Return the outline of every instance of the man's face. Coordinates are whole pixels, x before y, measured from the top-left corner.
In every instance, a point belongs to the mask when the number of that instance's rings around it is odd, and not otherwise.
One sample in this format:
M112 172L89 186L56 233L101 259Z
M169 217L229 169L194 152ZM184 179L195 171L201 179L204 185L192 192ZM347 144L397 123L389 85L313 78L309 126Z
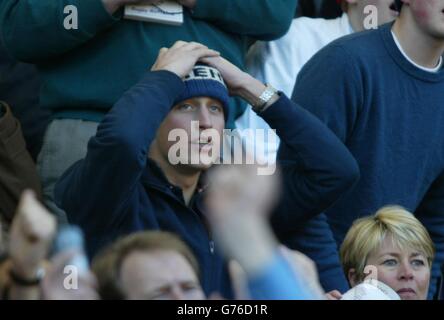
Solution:
M404 0L404 6L409 5L414 20L419 28L426 34L441 41L444 41L444 0Z
M174 163L172 156L177 156L176 152L170 152L170 150L175 150L179 147L186 147L187 151L180 154L181 165L200 170L208 169L220 155L220 147L225 121L223 105L217 100L206 97L196 97L181 102L173 107L157 131L156 143L162 157L170 163ZM170 134L174 137L172 141L167 141Z
M120 274L120 283L126 299L133 300L203 300L205 297L196 274L188 261L180 254L174 251L168 251L160 250L158 251L135 251L129 254L122 263Z

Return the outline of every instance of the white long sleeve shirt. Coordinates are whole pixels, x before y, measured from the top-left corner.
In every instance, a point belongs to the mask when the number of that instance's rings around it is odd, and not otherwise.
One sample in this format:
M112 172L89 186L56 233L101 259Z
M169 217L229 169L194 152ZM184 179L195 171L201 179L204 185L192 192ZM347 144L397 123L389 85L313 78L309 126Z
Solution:
M303 17L294 19L287 34L277 40L269 42L258 41L250 50L247 57L247 71L262 82L270 84L290 97L298 74L306 62L321 49L331 42L339 38L354 33L346 13L335 19L315 19ZM243 129L259 129L270 130L268 124L248 107L244 114L236 120L236 126L241 134L244 144L254 144L254 149L268 159L275 161L280 139L276 136L268 141L257 141L250 131Z

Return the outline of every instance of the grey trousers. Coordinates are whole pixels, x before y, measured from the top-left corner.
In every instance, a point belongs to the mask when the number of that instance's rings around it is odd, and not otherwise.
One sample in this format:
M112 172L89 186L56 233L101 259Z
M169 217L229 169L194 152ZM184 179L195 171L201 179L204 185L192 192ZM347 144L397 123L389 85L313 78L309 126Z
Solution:
M48 127L45 134L42 148L38 156L37 163L37 169L41 179L44 201L47 206L56 216L59 224L67 223L67 217L65 212L55 204L54 197L54 189L57 181L69 167L79 160L85 157L87 150L87 145L90 138L96 134L97 128L99 123L95 122L69 119L56 119L51 122Z

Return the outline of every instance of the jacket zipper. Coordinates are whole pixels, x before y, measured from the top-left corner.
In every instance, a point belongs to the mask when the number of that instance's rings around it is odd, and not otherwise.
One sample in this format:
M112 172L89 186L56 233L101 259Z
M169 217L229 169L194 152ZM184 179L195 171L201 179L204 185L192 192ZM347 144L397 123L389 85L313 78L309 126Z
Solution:
M211 256L211 261L210 270L214 270L214 261L215 259L214 254L215 250L215 246L212 233L205 220L205 217L201 217L198 213L189 207L188 207L174 195L171 194L167 192L161 187L156 186L154 185L150 185L150 187L159 191L183 205L193 212L199 219L203 225L207 233L208 239L209 239L208 244ZM210 283L214 285L212 286L215 287L216 286L215 279L215 272L211 272L210 277Z

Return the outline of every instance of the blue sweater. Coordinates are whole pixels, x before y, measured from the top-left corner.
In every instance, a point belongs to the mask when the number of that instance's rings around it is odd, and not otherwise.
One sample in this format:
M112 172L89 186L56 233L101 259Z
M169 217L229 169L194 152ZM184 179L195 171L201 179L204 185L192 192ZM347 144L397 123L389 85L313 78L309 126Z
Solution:
M427 228L437 248L437 252L430 289L430 296L435 292L439 266L444 259L444 70L434 73L424 71L411 64L400 52L391 34L391 23L376 30L354 34L335 41L323 49L308 62L299 75L293 94L293 100L314 114L330 128L347 146L359 163L361 178L357 186L340 199L333 207L326 211L337 245L341 244L346 233L354 220L360 217L373 214L382 206L395 204L403 206L412 212ZM315 234L329 234L327 222L325 221L311 231ZM330 241L330 252L334 251L336 244ZM337 259L332 255L329 259Z
M302 279L304 276L303 272L296 273L288 261L278 252L276 252L271 260L256 274L248 276L248 287L251 299L256 300L315 300L321 298L314 295L309 288L304 287L304 283Z
M126 93L114 106L99 125L97 133L89 142L86 157L75 164L64 174L56 185L55 196L58 205L65 210L70 222L81 226L85 234L89 254L93 255L98 250L118 237L135 231L159 229L176 233L192 248L201 266L201 280L204 291L208 294L217 291L226 296L230 296L230 287L226 268L205 221L205 208L202 201L203 193L199 187L189 205L185 204L181 189L170 184L161 170L147 155L150 146L161 123L176 99L184 89L184 84L175 74L165 71L146 73L140 82ZM293 103L283 95L279 100L267 109L261 116L278 132L283 143L281 158L285 179L285 194L273 217L275 230L280 234L291 232L302 221L322 212L356 181L359 173L356 162L346 148L334 134L313 115ZM326 150L331 156L325 157L318 150Z

